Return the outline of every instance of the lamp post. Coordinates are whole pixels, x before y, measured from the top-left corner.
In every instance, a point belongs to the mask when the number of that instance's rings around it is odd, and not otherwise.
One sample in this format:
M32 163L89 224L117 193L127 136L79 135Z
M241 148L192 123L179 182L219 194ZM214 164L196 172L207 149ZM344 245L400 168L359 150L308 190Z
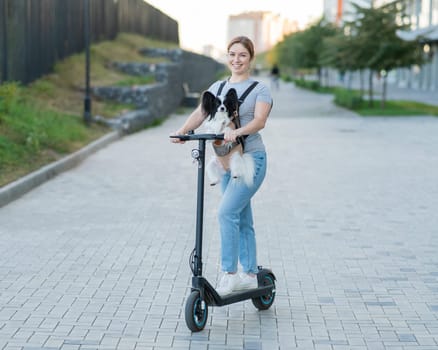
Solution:
M84 0L84 24L85 58L85 87L84 108L84 112L83 116L85 124L89 125L91 121L91 109L90 86L90 10L89 6L90 4L89 0Z
M8 28L7 24L8 12L8 6L6 1L4 1L3 8L1 9L2 15L3 45L2 50L3 48L3 61L1 79L2 77L1 82L7 81L8 79L8 36L7 32Z

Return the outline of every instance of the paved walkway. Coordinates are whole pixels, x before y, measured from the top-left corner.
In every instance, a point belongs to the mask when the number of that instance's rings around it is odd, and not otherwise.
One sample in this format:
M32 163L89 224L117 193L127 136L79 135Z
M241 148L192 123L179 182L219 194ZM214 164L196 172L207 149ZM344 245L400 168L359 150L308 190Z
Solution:
M269 172L265 183L254 200L260 263L273 269L278 279L276 300L270 311L258 312L249 301L211 310L204 332L190 334L184 322L184 305L190 286L188 259L194 241L195 183L196 166L191 162L190 152L195 144L171 145L167 137L186 117L175 115L160 126L122 139L97 152L77 167L57 177L0 210L0 349L125 350L155 349L262 350L289 349L413 350L438 349L438 119L430 117L400 118L362 118L331 105L331 97L294 89L292 85L283 84L280 92L275 92L275 107L264 134L269 153ZM218 230L215 218L218 189L207 188L206 196L205 245L205 273L214 282L219 271Z

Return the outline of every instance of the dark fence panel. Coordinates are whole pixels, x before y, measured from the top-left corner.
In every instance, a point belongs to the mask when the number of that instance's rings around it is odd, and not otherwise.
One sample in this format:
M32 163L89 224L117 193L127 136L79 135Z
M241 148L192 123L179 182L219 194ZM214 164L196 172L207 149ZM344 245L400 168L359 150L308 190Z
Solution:
M85 47L84 32L84 0L0 0L0 82L7 81L17 81L28 83L51 71L55 62L75 53L83 51ZM91 41L96 42L114 39L119 32L131 32L170 42L179 43L177 22L160 11L141 0L89 0L91 24Z
M19 14L26 12L26 3L19 1L10 1L6 8L7 31L6 35L6 39L8 47L6 59L7 65L7 74L9 79L20 80L24 79L26 75L25 63L26 63L25 55L26 55L24 39L26 38L26 26L23 19L20 22Z
M179 42L178 33L178 23L174 20L166 15L162 12L141 0L128 0L119 2L119 30L122 32L133 32L138 33L162 40L173 42Z

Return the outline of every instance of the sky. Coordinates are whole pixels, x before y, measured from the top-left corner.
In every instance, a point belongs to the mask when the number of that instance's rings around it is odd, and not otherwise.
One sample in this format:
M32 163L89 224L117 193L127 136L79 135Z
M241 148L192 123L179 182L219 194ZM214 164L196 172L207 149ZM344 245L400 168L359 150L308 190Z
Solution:
M300 28L304 28L308 23L318 18L322 15L323 7L323 0L215 0L145 0L146 2L162 11L174 19L179 22L179 27L180 45L184 48L192 51L201 52L204 45L212 45L217 48L222 49L226 48L227 32L227 24L228 16L238 14L249 11L270 11L276 14L280 14L284 17L292 20L296 20L299 24Z

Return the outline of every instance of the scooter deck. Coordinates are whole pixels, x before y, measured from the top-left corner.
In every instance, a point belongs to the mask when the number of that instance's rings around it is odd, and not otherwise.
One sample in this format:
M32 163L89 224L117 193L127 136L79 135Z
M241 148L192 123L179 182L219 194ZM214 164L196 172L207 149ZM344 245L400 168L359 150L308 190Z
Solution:
M274 287L272 286L263 286L258 288L239 291L234 292L224 296L219 296L219 299L215 303L211 303L210 305L217 306L223 306L242 301L249 299L260 297L271 293Z
M256 298L267 295L275 291L275 285L260 286L256 288L236 291L224 296L219 295L210 283L203 277L192 277L192 289L200 291L202 297L208 305L215 306L222 306L250 299Z

